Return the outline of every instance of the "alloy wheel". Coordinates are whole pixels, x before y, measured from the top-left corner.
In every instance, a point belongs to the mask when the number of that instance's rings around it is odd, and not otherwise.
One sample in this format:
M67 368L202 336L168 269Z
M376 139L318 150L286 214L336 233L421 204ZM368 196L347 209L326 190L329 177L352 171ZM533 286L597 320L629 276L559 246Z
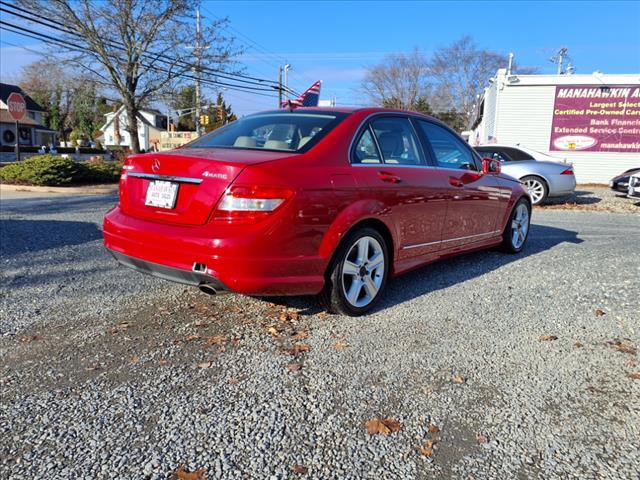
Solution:
M532 204L537 204L541 202L544 197L545 193L545 188L541 181L534 178L530 178L525 181L525 185L528 190L530 195L532 199Z
M512 244L515 249L519 249L524 243L526 239L529 226L529 212L526 204L520 203L517 207L511 223L511 236Z
M382 246L374 237L364 236L357 240L349 249L342 266L342 287L346 299L353 307L365 307L373 301L380 290L384 278L385 268L385 256Z

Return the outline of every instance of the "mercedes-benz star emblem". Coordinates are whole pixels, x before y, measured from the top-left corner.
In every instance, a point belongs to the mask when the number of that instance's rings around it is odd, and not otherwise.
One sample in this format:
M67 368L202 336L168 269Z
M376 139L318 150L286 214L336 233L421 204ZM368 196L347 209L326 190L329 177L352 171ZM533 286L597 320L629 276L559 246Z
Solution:
M158 159L154 159L152 162L152 168L153 172L157 173L160 169L160 162Z

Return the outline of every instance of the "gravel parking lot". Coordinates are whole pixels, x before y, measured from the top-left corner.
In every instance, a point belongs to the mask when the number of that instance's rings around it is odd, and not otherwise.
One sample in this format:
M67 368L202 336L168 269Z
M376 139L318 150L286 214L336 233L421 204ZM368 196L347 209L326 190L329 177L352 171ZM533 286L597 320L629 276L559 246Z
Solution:
M2 199L0 237L2 247L0 313L0 477L11 479L166 479L176 472L200 472L209 479L288 478L427 478L494 479L640 478L640 368L636 350L640 343L640 215L545 209L535 209L530 241L525 251L514 257L490 250L428 266L391 282L385 299L373 314L358 318L327 315L310 299L256 299L232 295L212 297L119 267L101 247L100 219L115 196L23 198Z

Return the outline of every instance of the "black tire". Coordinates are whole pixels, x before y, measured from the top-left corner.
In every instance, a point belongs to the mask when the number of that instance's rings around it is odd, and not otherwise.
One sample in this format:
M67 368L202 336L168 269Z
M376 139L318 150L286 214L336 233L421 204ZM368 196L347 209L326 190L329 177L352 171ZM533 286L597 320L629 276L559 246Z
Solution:
M362 227L349 232L341 242L332 259L326 274L325 287L319 296L319 301L329 312L352 316L362 315L372 309L380 299L385 288L390 266L389 261L389 247L381 234L375 229L368 227ZM376 294L370 302L363 306L357 306L350 303L346 296L343 275L343 267L348 254L358 241L365 237L370 237L376 240L382 248L384 259L384 266L380 285Z
M531 210L531 206L528 200L524 198L520 198L515 204L510 215L502 235L503 241L501 246L503 251L514 254L521 252L526 244L530 230ZM515 219L520 205L525 205L527 213L526 230L522 243L518 245L514 241L514 219Z
M541 187L542 191L542 195L540 197L530 194L533 205L539 205L545 202L547 198L549 193L549 189L547 184L545 180L538 176L534 175L530 175L521 178L520 181L525 184L528 182L530 182ZM529 186L526 187L529 189Z

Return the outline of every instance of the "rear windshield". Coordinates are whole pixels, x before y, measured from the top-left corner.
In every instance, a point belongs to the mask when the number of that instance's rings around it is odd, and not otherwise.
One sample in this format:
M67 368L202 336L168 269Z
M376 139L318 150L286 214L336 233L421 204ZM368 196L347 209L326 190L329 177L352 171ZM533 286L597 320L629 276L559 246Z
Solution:
M346 114L335 112L313 114L288 112L290 113L276 113L258 114L245 117L216 130L188 144L185 148L211 148L258 149L293 152L304 152L314 145L344 118Z

